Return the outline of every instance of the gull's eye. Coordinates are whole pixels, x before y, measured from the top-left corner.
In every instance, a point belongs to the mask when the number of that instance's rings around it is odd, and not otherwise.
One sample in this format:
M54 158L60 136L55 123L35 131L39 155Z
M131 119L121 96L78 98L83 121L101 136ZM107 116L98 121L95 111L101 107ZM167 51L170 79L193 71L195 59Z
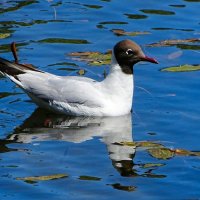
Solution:
M128 49L126 52L127 55L133 55L134 53L132 49Z

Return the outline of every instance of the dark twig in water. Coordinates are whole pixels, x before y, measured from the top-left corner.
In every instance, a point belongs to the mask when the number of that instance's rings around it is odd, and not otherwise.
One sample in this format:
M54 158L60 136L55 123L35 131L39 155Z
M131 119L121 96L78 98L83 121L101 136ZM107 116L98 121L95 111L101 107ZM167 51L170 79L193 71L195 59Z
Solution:
M17 54L16 46L15 42L12 42L11 45L11 49L13 56L15 60L15 63L18 64L19 62Z

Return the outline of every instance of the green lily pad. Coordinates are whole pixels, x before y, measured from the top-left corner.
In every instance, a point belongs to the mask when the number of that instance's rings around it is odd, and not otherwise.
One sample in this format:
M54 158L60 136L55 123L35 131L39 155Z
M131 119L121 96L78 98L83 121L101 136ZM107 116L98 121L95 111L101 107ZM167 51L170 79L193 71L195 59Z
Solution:
M174 152L171 150L167 148L150 148L152 149L148 149L149 154L153 157L158 159L162 159L164 160L172 158L174 156Z
M130 19L144 19L148 17L147 15L135 14L123 14L125 15Z
M152 168L164 166L164 164L158 163L147 163L143 165L143 168Z
M150 34L150 32L144 31L139 31L127 32L122 29L112 29L112 31L115 35L120 36L126 35L127 36L134 36L143 35Z
M65 178L69 176L66 174L52 174L54 175L42 176L38 176L22 177L17 177L16 180L23 180L23 181L31 183L32 182L43 181L47 181L56 179Z
M2 39L6 38L10 36L10 33L0 33L0 39Z
M79 73L77 74L81 76L85 74L85 70L84 69L80 69L77 73Z
M146 46L151 47L157 47L170 46L174 46L179 45L185 43L193 43L200 42L200 38L190 38L188 39L178 39L164 40L154 43L146 45Z
M91 176L80 176L79 179L82 180L96 181L102 180L100 179L102 178Z
M96 5L91 5L85 4L84 6L89 8L98 9L102 8L104 6Z
M176 155L189 156L200 156L200 152L190 151L183 149L177 149L173 150Z
M49 66L73 66L75 67L78 66L74 63L68 62L59 62L61 63L57 63L48 65Z
M141 141L136 143L138 147L151 148L163 148L164 146L158 143L147 141Z
M74 52L69 54L69 56L75 57L76 59L76 60L88 62L87 63L90 65L98 66L110 64L111 60L111 51L107 51L106 53L94 52Z
M113 184L109 184L107 185L111 185L114 189L121 190L129 192L135 191L136 189L136 187L134 186L126 186L120 184L120 183L117 183Z
M189 65L185 64L187 65L183 65L177 66L169 67L161 69L162 72L185 72L196 71L200 70L200 65Z
M137 143L135 142L124 141L124 142L115 143L116 145L127 146L133 146L133 147L137 146Z
M149 9L144 9L140 10L140 11L147 14L151 14L164 15L173 15L176 13L172 11L163 10Z
M56 43L71 44L88 44L90 43L86 40L78 39L72 39L58 38L46 38L48 39L43 39L38 41L38 42L45 43Z

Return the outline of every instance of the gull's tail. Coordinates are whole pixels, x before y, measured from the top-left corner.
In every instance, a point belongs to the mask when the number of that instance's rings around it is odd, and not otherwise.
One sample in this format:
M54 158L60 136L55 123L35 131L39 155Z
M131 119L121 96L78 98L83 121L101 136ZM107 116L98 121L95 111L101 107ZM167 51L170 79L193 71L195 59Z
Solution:
M38 70L31 65L27 64L21 64L9 61L5 59L0 57L0 72L4 75L15 76L17 75L26 73L28 69L29 70L34 71L38 71L39 73L39 70Z
M21 85L18 78L18 75L24 74L31 71L43 72L33 67L32 65L28 64L20 64L18 61L18 56L17 58L15 43L12 43L11 46L11 50L13 54L13 56L15 60L16 61L12 62L0 57L0 73L5 76L9 77L12 81L19 85Z

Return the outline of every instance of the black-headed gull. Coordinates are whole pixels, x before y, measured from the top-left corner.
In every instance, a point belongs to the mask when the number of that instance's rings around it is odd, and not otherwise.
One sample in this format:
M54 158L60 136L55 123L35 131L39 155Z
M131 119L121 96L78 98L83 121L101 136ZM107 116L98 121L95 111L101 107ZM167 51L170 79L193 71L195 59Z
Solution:
M138 45L134 42L130 40L124 40L117 43L113 48L112 59L110 68L110 72L106 78L103 81L99 82L89 78L73 76L57 76L31 67L26 65L20 64L17 62L11 62L0 57L0 72L9 78L27 93L32 100L39 106L50 110L57 113L79 116L118 116L127 114L131 111L132 105L132 100L134 88L133 71L133 66L140 61L145 61L153 63L159 63L154 59L146 56Z

